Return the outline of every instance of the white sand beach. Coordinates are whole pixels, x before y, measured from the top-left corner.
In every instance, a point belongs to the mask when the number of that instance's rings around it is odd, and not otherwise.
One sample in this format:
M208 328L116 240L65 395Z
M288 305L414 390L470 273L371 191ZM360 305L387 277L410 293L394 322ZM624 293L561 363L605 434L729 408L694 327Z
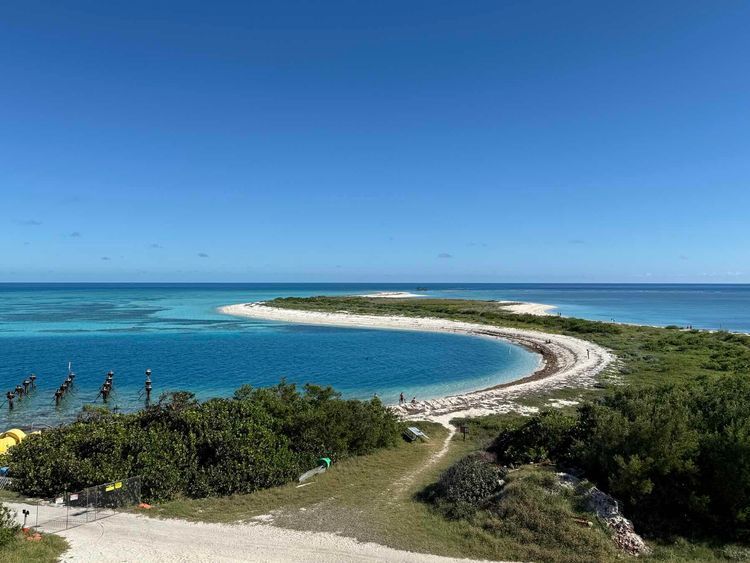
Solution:
M269 307L263 303L247 303L220 307L219 311L226 314L251 318L304 324L419 331L435 331L504 339L540 353L543 359L538 370L529 376L510 383L458 395L419 401L415 404L395 405L394 409L405 419L429 419L446 424L450 418L476 416L494 413L513 412L529 413L535 410L516 403L517 399L534 392L566 388L585 388L593 385L597 375L614 361L614 355L603 347L578 338L529 330L499 327L434 318L366 315L358 315L345 312L327 313Z
M498 304L506 311L518 314L527 314L543 316L546 315L552 315L552 310L556 309L556 306L547 304L528 302L502 301L498 301Z
M397 299L410 298L427 297L426 295L416 294L408 292L379 292L371 294L365 294L358 297L375 298L384 298Z

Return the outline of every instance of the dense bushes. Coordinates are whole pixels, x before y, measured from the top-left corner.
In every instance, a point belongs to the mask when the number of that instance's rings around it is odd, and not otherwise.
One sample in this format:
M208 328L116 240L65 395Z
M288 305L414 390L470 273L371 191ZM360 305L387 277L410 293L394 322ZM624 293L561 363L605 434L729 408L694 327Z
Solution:
M301 394L295 386L283 382L277 386L264 389L240 388L232 399L214 399L199 404L190 393L174 393L162 398L158 404L134 414L116 415L100 409L84 411L75 423L29 438L11 450L9 462L18 491L32 496L48 496L130 476L143 475L143 496L149 500L165 500L180 495L195 497L248 492L285 483L316 464L319 457L326 456L334 459L363 454L395 443L399 435L399 426L394 416L376 399L369 401L344 401L331 389L307 385Z
M582 469L585 475L625 503L627 512L645 529L655 533L708 530L742 539L750 538L750 380L745 376L733 375L717 378L702 378L691 383L643 389L626 389L611 395L598 404L588 404L579 408L573 418L557 413L540 415L522 425L500 435L491 448L501 463L523 463L548 460Z
M477 455L471 455L464 458L446 470L441 476L437 483L427 489L423 495L423 499L432 503L446 515L450 518L457 519L469 517L487 501L500 487L500 480L506 475L499 467Z
M517 464L533 463L542 460L553 459L561 461L569 457L574 435L572 431L577 422L578 418L555 410L551 410L532 418L527 422L510 431L503 432L498 436L490 450L494 452L500 452L502 460L508 463Z

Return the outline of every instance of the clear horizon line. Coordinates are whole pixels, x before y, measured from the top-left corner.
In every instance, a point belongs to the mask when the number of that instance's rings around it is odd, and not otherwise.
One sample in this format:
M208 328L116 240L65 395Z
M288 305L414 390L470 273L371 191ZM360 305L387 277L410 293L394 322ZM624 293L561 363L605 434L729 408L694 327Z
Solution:
M132 281L128 280L106 281L45 281L32 280L28 281L0 281L0 285L21 285L25 284L44 285L82 285L86 284L111 285L123 284L136 285L154 285L159 284L182 285L215 285L219 284L230 285L256 284L291 285L366 285L370 284L385 285L458 285L462 284L473 285L609 285L613 284L622 285L750 285L750 282L689 282L655 281L636 282L628 281L599 281L595 282L561 281L550 282L540 281L518 281L514 282L486 281L338 281L175 281L171 280L161 281Z

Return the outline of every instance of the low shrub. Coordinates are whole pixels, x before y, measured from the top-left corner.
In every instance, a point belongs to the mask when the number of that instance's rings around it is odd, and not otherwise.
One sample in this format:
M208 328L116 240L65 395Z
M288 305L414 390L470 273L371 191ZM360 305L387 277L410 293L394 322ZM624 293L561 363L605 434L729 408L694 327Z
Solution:
M455 519L470 518L490 498L500 489L500 480L506 475L499 467L477 455L471 455L462 459L449 468L442 474L437 482L425 492L424 499L435 504L447 517Z

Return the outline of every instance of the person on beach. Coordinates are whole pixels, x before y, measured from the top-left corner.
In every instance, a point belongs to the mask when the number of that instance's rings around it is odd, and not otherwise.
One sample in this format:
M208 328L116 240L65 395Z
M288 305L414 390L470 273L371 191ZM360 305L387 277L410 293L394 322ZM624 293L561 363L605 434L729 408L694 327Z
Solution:
M413 397L411 401L412 406L417 404L416 397Z
M400 394L399 401L399 405L402 405L405 401L404 395L402 391Z

